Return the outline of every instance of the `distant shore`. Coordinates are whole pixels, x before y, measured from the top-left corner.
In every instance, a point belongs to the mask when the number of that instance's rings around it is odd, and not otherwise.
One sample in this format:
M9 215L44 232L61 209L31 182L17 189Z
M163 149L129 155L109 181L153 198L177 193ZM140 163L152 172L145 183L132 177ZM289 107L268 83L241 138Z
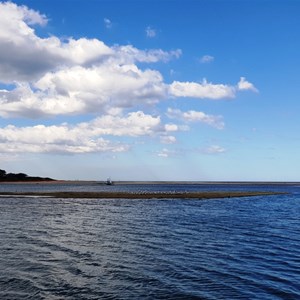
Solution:
M152 185L179 184L194 185L192 184L203 185L300 185L300 182L268 181L113 181L113 185ZM23 180L15 181L0 181L0 185L3 184L67 184L80 184L84 185L95 184L106 185L106 180L101 181L91 180L59 180L53 179L51 180L29 180L21 181Z
M26 193L8 192L3 192L0 196L5 197L42 197L65 198L79 198L102 199L200 199L210 199L227 198L242 197L265 196L272 195L285 194L286 193L272 192L231 192L226 191L222 192L172 192L174 193L166 192L167 193L159 192L131 193L129 192L30 192Z

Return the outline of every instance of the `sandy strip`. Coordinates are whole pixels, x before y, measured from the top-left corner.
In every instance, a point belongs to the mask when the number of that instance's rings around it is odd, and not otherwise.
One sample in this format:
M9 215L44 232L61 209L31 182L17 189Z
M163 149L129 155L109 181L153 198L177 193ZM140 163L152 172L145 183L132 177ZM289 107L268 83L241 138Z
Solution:
M2 198L3 197L7 196L12 197L43 197L66 198L82 198L105 199L213 199L222 198L245 197L262 196L284 194L286 193L272 192L229 192L225 191L223 192L179 192L169 193L155 192L157 193L150 192L140 193L118 192L39 192L31 193L33 192L25 193L1 193Z

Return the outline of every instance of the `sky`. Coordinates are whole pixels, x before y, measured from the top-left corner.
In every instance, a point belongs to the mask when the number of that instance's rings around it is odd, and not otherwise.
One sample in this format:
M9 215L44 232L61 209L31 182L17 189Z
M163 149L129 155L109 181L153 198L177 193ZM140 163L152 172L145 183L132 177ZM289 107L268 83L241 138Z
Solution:
M134 0L52 0L0 1L0 168L9 172L71 180L105 180L110 176L113 180L244 181L300 181L300 17L300 1L251 0Z

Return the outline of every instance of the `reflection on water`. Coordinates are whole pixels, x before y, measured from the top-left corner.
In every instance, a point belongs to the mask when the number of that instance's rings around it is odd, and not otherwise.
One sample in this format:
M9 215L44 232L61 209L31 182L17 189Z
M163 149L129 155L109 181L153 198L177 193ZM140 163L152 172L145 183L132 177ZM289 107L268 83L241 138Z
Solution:
M215 200L121 200L26 198L0 198L0 299L263 299L300 299L300 261L300 208L298 190L293 187L271 187L278 190L290 189L291 195ZM182 186L176 187L172 189L192 188ZM151 187L139 186L142 191ZM167 186L160 186L161 189L171 189Z

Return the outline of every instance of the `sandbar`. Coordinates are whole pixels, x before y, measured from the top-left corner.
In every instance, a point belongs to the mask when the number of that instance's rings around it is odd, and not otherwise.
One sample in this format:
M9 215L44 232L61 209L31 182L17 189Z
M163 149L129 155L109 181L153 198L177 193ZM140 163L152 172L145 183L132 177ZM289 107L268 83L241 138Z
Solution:
M287 194L282 192L246 191L233 191L204 192L145 192L141 193L123 192L115 192L109 191L111 192L29 192L25 193L11 192L2 192L1 195L3 197L7 196L12 197L44 197L63 198L86 199L153 199L213 199L228 198L243 197L266 196L272 195Z

